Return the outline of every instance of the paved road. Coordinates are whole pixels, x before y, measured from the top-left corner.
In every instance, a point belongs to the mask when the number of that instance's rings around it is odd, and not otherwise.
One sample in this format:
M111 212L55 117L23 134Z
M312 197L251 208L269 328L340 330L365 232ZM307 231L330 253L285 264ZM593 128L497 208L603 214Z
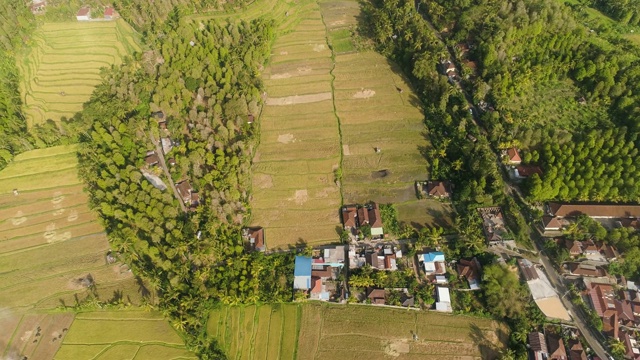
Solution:
M565 295L568 291L562 279L558 274L547 256L541 251L540 240L540 236L536 233L527 225L527 230L531 239L534 240L534 245L540 254L540 260L551 283L553 285L566 309L570 311L576 325L587 341L592 350L602 359L610 358L599 340L604 340L603 336L589 326L584 319L582 310L573 304ZM480 110L475 106L470 92L467 92L461 82L456 82L456 86L464 95L470 109L473 109L472 117L474 123L482 133L486 136L486 130L478 124L477 119ZM507 195L517 198L522 202L524 202L522 195L518 189L514 189L509 183L509 179L505 178L505 191ZM460 67L456 59L455 53L452 48L446 47L449 54L449 59L460 71ZM436 35L440 41L443 41L439 32L433 26L428 18L423 16L428 25ZM501 155L499 151L493 150L497 157L497 166L501 167ZM524 218L528 219L527 214L521 213Z

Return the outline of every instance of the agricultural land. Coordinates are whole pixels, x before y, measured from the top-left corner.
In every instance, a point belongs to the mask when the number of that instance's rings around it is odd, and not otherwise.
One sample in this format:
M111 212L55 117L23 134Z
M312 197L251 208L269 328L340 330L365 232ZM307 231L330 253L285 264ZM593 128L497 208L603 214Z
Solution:
M88 207L87 196L77 175L76 146L60 146L41 150L30 151L20 155L6 168L0 172L0 218L4 219L0 224L0 302L3 308L19 312L26 310L55 308L61 305L72 306L89 294L82 280L90 273L95 285L95 296L104 301L117 297L125 297L134 303L140 301L140 286L126 266L116 262L107 265L106 257L109 247L104 230L97 217ZM18 190L16 196L12 189Z
M297 304L274 304L272 305L262 305L232 306L220 307L211 312L207 325L207 334L215 339L230 359L239 359L296 360L297 339L300 328L300 319L302 307Z
M506 340L506 328L492 320L430 312L412 311L366 306L344 306L313 304L300 304L222 307L212 311L207 327L209 335L216 338L231 359L299 359L334 358L360 359L366 354L367 359L385 359L391 357L402 359L470 359L489 358L502 349Z
M159 313L136 310L84 312L76 314L71 312L61 313L31 313L20 316L3 311L0 315L0 319L3 323L3 330L0 334L0 357L12 359L20 355L32 359L59 359L63 360L90 359L120 359L124 358L140 360L151 359L196 359L194 355L186 350L183 339L179 335Z
M268 233L267 247L279 248L301 243L314 244L336 241L340 226L338 212L341 203L363 203L369 201L397 204L400 221L419 227L435 224L449 227L452 210L450 205L431 200L417 200L414 188L415 180L428 179L427 162L424 156L430 146L425 130L420 102L397 66L372 50L357 51L353 34L360 9L356 1L328 1L306 6L293 15L303 19L287 34L276 39L270 62L264 74L268 98L261 115L261 142L254 159L253 178L253 224L265 227ZM312 223L302 219L313 219Z
M69 118L82 109L82 104L88 101L93 90L101 81L100 69L121 63L124 57L140 50L136 34L130 26L122 20L103 22L76 22L46 23L36 29L33 35L34 44L28 50L17 62L22 77L21 90L28 126L42 123L49 119L59 121L62 116Z
M291 33L277 38L273 47L270 64L263 74L268 95L261 117L261 140L254 159L253 176L253 223L265 227L268 233L268 244L270 248L285 247L300 241L311 244L334 241L338 235L335 229L340 227L338 212L341 203L340 190L334 181L335 173L340 167L340 138L338 122L334 111L331 74L332 64L331 52L326 41L326 32L318 6L315 2L296 10L301 20Z

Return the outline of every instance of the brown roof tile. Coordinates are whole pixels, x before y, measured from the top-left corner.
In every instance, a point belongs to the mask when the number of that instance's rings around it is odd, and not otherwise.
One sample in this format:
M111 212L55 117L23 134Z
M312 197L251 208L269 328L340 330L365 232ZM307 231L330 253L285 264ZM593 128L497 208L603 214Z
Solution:
M593 217L624 218L636 218L640 217L640 205L616 205L612 204L608 205L600 204L566 204L551 202L553 203L549 203L549 209L552 215L559 217L576 217L583 214Z

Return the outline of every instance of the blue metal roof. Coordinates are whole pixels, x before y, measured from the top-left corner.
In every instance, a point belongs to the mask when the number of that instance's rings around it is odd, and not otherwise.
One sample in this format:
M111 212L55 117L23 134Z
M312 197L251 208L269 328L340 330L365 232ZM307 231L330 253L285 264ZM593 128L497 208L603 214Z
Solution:
M445 258L444 253L437 251L439 252L432 252L424 254L424 261L427 262L437 262L435 261L441 262L445 261Z
M294 276L311 276L312 263L312 259L311 257L301 256L296 256L295 261Z

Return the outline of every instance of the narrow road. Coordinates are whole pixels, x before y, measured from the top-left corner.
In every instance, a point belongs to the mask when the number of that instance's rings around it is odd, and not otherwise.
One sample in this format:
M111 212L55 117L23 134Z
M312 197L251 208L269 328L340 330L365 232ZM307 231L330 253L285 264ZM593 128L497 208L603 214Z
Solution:
M187 212L186 207L170 175L168 168L166 164L162 147L161 142L157 141L151 132L149 132L150 139L155 146L155 150L158 156L160 164L163 170L171 188L180 205L182 211Z
M600 341L603 337L594 329L590 327L584 319L582 311L563 295L568 291L561 277L559 276L548 257L541 250L540 242L540 237L536 232L535 234L528 224L526 230L533 241L534 246L540 255L540 259L553 287L554 287L566 309L570 311L576 325L596 355L602 359L609 359L608 354ZM469 92L467 92L461 82L455 82L456 86L464 95L470 109L473 109L472 118L474 123L484 136L487 134L486 129L478 124L477 119L479 115L478 109L473 103L473 98ZM456 58L455 53L452 48L448 47L442 38L440 33L434 27L429 18L423 15L423 18L439 40L444 44L449 54L449 59L460 71L460 66ZM520 192L509 184L509 179L505 177L504 173L500 171L506 184L505 189L505 193L509 196L514 197L518 197L521 202L527 205ZM497 166L501 167L501 155L498 150L492 149L497 157ZM522 209L519 210L524 219L528 219L527 214L522 213Z

